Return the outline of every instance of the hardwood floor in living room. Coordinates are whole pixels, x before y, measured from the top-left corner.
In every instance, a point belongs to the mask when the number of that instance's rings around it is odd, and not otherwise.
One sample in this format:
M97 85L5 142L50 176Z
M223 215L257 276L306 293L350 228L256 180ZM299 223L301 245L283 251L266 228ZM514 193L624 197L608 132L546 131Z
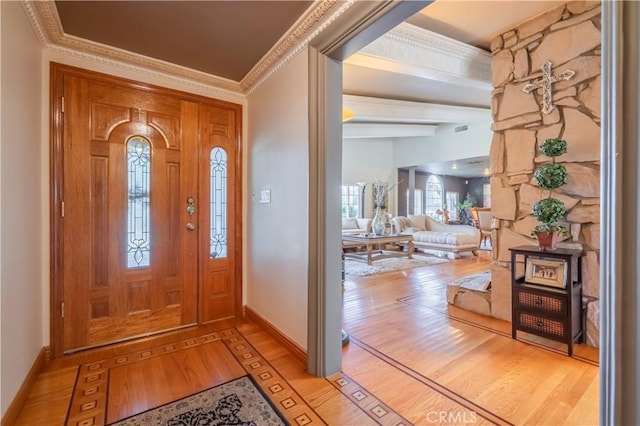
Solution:
M305 373L305 365L256 324L248 321L227 321L85 352L52 361L38 378L16 425L50 425L75 423L74 410L93 405L84 403L81 384L89 379L102 380L103 396L94 406L99 410L96 423L111 421L199 391L243 374L250 374L291 424L365 425L370 424L564 424L589 425L598 423L598 377L597 350L579 344L573 359L564 355L560 348L543 346L539 341L527 342L511 340L509 323L464 311L446 304L446 285L454 279L485 270L490 266L490 251L475 257L470 256L442 264L363 277L346 277L344 297L344 326L350 336L350 343L343 347L343 372L326 378L318 378ZM117 389L129 389L126 396Z

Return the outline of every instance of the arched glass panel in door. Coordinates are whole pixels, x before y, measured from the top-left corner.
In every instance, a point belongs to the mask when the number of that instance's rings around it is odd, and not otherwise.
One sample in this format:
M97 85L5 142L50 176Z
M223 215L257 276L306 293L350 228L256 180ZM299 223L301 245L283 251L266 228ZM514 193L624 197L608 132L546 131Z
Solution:
M223 148L216 147L211 150L210 155L210 258L226 258L228 246L227 235L227 174L228 168L227 153Z
M136 136L128 140L127 147L127 186L128 190L127 211L127 268L149 267L150 263L151 248L150 244L151 238L150 215L150 185L151 163L151 145L148 140L140 136Z

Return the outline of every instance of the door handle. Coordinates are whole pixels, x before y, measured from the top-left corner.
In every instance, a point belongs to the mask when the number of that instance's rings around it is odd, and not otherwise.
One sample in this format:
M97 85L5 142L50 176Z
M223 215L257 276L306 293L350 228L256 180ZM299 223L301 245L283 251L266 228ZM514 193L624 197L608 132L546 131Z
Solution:
M194 223L189 222L188 224L187 222L186 228L189 230L195 230L196 227Z

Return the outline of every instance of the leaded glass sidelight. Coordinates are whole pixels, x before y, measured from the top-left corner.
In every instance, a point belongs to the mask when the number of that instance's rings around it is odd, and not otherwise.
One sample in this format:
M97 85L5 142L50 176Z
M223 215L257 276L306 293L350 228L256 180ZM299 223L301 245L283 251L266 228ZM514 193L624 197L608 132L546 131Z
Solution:
M224 149L218 147L211 149L210 156L210 258L227 258L227 173L228 169L227 162L227 154Z
M148 140L139 136L130 139L127 144L128 205L127 210L127 268L134 268L146 267L150 265L150 239L151 235L150 224L150 184L151 162L151 145Z

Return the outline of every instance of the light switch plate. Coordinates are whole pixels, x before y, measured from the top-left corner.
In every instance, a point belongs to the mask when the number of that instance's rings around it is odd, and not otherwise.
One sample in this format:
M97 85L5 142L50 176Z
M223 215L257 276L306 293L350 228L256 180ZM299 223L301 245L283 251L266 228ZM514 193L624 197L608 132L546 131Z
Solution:
M260 196L259 203L263 204L270 203L271 201L271 191L269 190L261 190L260 192Z

